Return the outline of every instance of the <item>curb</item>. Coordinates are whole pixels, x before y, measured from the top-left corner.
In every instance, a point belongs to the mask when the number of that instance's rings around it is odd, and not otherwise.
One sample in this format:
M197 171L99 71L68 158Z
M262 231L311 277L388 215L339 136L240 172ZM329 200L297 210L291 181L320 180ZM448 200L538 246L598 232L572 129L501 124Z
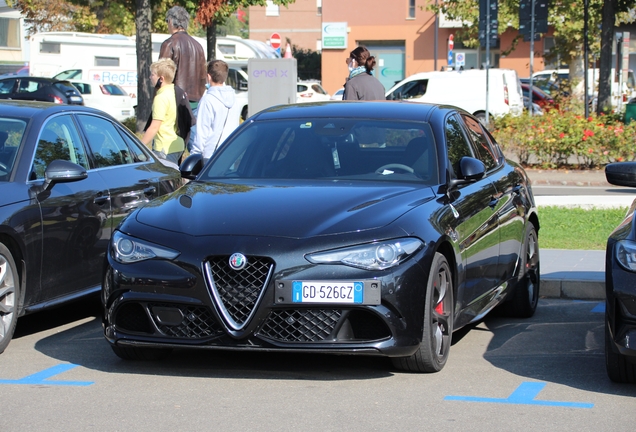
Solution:
M539 295L546 298L578 299L581 300L605 300L605 281L575 280L553 279L542 277Z

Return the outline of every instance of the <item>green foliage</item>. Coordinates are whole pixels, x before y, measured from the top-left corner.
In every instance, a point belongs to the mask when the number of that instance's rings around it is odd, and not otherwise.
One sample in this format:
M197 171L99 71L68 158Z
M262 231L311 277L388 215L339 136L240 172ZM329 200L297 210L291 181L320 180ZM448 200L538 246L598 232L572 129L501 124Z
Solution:
M554 36L557 41L554 47L546 57L550 59L558 58L564 63L569 63L573 59L581 55L583 40L583 12L582 1L549 1L548 23L554 30ZM425 8L434 11L440 10L445 13L449 19L462 21L465 25L456 34L456 43L461 42L467 47L472 48L478 47L479 0L445 0L438 2L437 6L431 3ZM598 54L600 50L600 31L602 0L589 0L588 36L590 43L590 54ZM503 34L509 27L519 29L519 0L499 0L498 33ZM513 51L517 43L521 40L521 36L517 36L510 47L501 47L503 56Z
M576 163L582 168L599 167L611 162L634 160L634 142L636 142L636 122L622 123L623 114L614 114L597 116L593 114L587 118L579 114L579 110L574 109L564 101L565 108L548 110L543 116L528 116L526 112L520 117L507 116L493 120L493 134L506 153L515 155L523 165L533 164L546 168L556 168Z
M298 78L300 80L321 80L321 53L307 49L298 48L295 44L292 48L292 56L297 60Z
M624 217L628 208L594 209L569 208L548 206L539 208L539 217L541 225L539 236L540 247L550 249L605 250L607 238Z

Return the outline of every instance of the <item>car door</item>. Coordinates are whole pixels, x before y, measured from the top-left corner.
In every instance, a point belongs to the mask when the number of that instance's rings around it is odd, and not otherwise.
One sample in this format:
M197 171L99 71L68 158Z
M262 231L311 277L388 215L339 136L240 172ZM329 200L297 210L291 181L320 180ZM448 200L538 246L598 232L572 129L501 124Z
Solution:
M490 300L484 295L497 286L498 277L497 272L500 239L498 218L492 202L497 194L496 188L487 176L477 181L462 185L456 190L452 191L450 205L454 208L455 220L455 232L465 270L462 292L457 295L462 309L466 308L466 315L475 317L479 315ZM464 122L458 115L447 117L445 129L449 162L454 175L460 172L460 161L462 157L476 157Z
M525 208L521 195L522 189L525 184L522 174L519 170L505 164L503 155L495 140L481 124L476 124L466 117L470 137L480 159L487 162L490 167L487 172L488 176L497 190L495 208L499 222L501 239L500 244L499 261L497 275L500 284L512 277L518 260L525 232L524 220Z
M49 191L36 194L42 217L41 276L40 282L41 288L40 295L33 299L37 302L47 302L85 290L98 287L100 283L101 268L106 247L103 241L103 234L110 208L108 187L102 178L96 173L89 171L86 179L74 182L55 184ZM70 113L50 118L41 129L31 167L29 182L35 190L44 182L46 168L51 161L58 159L70 161L88 169L89 165L86 151L82 143L78 129Z
M92 167L91 171L100 176L108 186L111 202L112 213L108 215L108 235L104 237L108 240L113 229L131 212L159 195L160 188L154 175L144 166L150 162L144 153L139 155L138 149L131 149L124 139L118 125L104 117L87 114L77 114L77 118L91 153Z

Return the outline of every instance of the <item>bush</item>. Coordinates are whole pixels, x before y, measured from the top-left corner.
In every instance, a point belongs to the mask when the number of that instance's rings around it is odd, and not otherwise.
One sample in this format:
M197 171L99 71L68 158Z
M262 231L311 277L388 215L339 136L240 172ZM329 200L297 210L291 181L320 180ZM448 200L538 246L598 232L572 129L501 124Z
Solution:
M579 114L580 110L565 108L546 111L543 116L530 116L526 113L519 117L507 116L496 119L491 125L492 133L506 153L515 155L522 165L537 165L543 168L557 168L576 164L581 168L596 168L611 162L634 160L634 144L636 140L636 121L625 125L622 120L622 115L614 114L597 116L593 114L587 118Z

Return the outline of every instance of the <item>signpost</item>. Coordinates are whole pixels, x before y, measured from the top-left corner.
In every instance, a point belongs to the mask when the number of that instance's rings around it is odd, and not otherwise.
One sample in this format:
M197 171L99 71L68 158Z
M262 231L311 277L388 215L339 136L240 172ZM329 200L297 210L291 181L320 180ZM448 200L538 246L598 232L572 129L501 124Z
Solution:
M279 33L273 33L270 37L270 43L273 49L275 49L280 55L281 41L281 37Z

